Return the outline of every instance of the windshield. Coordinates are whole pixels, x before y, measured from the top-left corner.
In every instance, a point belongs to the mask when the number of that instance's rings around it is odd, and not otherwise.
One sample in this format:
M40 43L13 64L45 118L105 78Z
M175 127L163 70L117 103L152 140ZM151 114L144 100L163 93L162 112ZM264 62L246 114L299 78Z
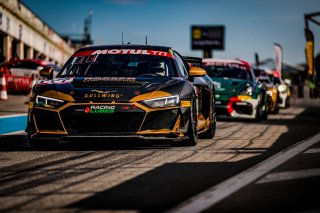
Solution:
M281 84L281 83L280 79L275 77L271 74L268 74L272 82L277 85L277 84Z
M161 56L148 55L136 54L94 54L96 55L80 56L76 56L69 60L62 71L59 76L62 77L66 76L81 77L137 77L141 76L162 77L169 77L174 76L173 67L173 59L169 57Z
M250 74L248 70L246 70L245 66L238 66L238 64L233 64L235 65L229 64L225 66L215 65L204 65L204 69L207 71L207 75L214 78L233 78L237 79L250 80Z
M259 82L263 83L270 84L271 82L269 78L258 78Z

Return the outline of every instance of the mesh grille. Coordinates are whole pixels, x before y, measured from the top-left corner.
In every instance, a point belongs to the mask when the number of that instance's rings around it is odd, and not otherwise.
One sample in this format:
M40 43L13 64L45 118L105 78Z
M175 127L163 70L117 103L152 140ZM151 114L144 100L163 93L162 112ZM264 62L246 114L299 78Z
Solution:
M50 130L55 131L59 130L60 131L64 131L61 123L57 112L53 112L44 110L35 109L34 114L36 121L37 126L39 131L43 131Z
M174 125L177 118L178 110L179 109L176 109L172 110L168 110L152 112L147 115L143 126L140 131L149 130L168 129L172 129Z
M69 134L94 133L98 133L105 134L125 132L127 133L132 132L137 132L139 128L144 117L144 111L136 112L121 112L101 114L72 113L70 110L64 110L61 114L65 127Z

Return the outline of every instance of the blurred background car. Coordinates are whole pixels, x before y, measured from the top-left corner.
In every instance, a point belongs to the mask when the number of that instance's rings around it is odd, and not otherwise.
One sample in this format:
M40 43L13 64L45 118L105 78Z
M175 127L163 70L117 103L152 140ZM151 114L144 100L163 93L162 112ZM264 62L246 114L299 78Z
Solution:
M7 91L13 93L29 93L31 89L32 81L44 79L40 76L39 71L45 67L53 67L54 71L52 76L56 76L60 69L58 66L51 62L45 60L35 59L25 59L21 60L19 59L15 59L3 64L0 68L0 72L3 72L6 80Z
M267 90L266 93L268 96L268 112L274 113L278 113L279 111L279 95L277 87L271 80L269 76L265 70L261 68L254 68L254 72L256 77L259 82L265 85Z
M254 73L249 63L243 61L235 60L219 59L205 58L203 61L203 67L214 82L216 94L216 108L217 116L221 118L226 117L235 118L254 119L258 121L262 119L267 119L268 101L266 93L266 89L262 84L262 86L256 81Z
M278 101L280 109L281 108L286 108L290 106L290 99L291 93L289 85L288 86L280 76L278 72L274 71L275 70L266 69L266 71L271 80L276 86L278 91L279 97L279 101Z

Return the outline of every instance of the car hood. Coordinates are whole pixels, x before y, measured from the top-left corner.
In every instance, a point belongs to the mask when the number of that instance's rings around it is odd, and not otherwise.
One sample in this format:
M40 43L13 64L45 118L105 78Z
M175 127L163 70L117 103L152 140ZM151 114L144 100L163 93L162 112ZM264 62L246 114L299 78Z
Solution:
M212 79L214 83L216 95L217 94L221 95L236 96L248 87L249 83L247 80L238 79L226 78L212 78Z
M127 101L136 101L149 99L177 94L181 92L184 81L179 78L160 77L156 78L132 78L92 77L93 78L85 77L75 77L73 78L58 78L51 80L38 81L34 88L34 92L38 95L46 95L54 98L59 94L63 94L69 96L68 100L73 99L80 102L97 101Z

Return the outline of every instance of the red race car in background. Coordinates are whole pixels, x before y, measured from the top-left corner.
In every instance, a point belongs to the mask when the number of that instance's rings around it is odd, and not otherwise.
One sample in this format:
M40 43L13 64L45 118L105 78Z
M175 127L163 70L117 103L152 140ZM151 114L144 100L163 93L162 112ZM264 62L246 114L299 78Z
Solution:
M33 79L42 79L39 74L39 70L45 67L49 66L54 68L54 76L59 72L59 67L52 62L47 61L38 59L24 59L22 60L18 59L16 60L12 60L8 62L3 64L0 68L0 72L4 72L4 74L6 81L7 92L22 93L26 93L30 92Z

